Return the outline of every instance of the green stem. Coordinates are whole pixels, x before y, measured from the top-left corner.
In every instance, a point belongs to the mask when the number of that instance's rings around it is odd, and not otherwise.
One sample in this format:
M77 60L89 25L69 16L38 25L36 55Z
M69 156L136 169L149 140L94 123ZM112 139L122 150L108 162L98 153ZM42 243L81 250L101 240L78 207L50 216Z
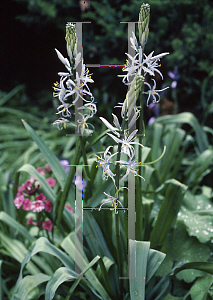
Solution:
M79 137L81 148L83 159L84 165L88 165L84 168L85 170L85 172L86 178L89 182L91 179L89 168L86 154L85 147L85 143L82 136L80 135Z
M15 177L13 189L13 195L15 199L18 190L18 186L19 182L20 172L16 172L15 175Z
M142 167L139 167L139 175L136 182L136 207L137 205L136 212L136 240L142 240L143 226L143 212L142 193L141 191L142 187L142 181L143 179L139 176L142 176ZM143 144L142 140L143 140L144 127L143 116L143 100L144 84L143 84L141 89L140 96L140 109L139 128L139 143L142 144ZM142 160L142 148L139 144L138 146L138 161L141 162Z
M86 165L84 168L85 172L85 175L88 182L87 189L87 193L85 193L85 197L84 198L85 202L88 198L92 197L92 188L91 177L88 164L86 153L85 146L85 141L81 135L79 137L81 148L83 158L83 162L85 166Z
M117 252L118 270L118 277L122 276L123 271L122 266L121 254L120 239L120 218L119 213L117 214L115 214L116 236L116 244ZM116 175L115 180L115 184L117 188L118 191L119 189L119 185L120 169L120 165L118 162L116 165L115 171ZM118 145L117 161L121 160L120 159L121 153L121 148L122 144L120 142ZM121 128L122 128L121 133L121 135L124 134L124 128L126 123L125 121L125 117L124 115ZM122 295L122 283L120 278L119 282L119 286L120 296ZM118 205L118 199L116 199L116 208Z
M140 94L140 109L139 126L139 143L142 144L142 137L144 125L143 118L143 99L144 85L142 85L142 88ZM140 145L138 145L139 162L141 162L142 158L142 149ZM141 173L142 175L142 170L143 169L139 168L139 172L140 176L142 176ZM139 176L140 181L140 183L142 179Z
M81 155L80 146L80 142L78 137L76 144L75 153L75 154L72 160L72 165L74 165L70 167L70 170L65 184L64 189L61 196L58 212L57 220L56 225L57 229L58 229L61 222L62 217L64 208L69 191L72 184L73 179L75 174L76 168L76 166L79 162Z

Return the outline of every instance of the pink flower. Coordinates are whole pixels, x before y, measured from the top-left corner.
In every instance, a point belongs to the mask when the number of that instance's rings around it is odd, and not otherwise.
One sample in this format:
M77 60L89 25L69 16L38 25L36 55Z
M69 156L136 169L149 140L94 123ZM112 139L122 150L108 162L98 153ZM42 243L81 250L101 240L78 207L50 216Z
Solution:
M17 196L14 200L14 203L18 210L23 204L25 199L23 195L21 195Z
M42 226L43 226L43 228L49 231L53 230L52 229L53 223L52 224L51 220L47 220L49 221L45 221Z
M67 208L72 214L73 212L73 208L71 206L67 205L64 206Z
M32 186L32 182L29 180L27 180L24 184L24 186L25 190L30 191Z
M32 175L30 178L30 182L33 183L35 183L37 181Z
M46 196L42 193L41 193L35 197L36 200L40 200L44 202L46 198Z
M26 223L26 225L30 225L29 224L33 223L33 218L31 216Z
M47 163L44 168L46 171L51 172L52 172L52 170L49 164Z
M45 170L42 170L42 167L38 167L37 170L37 172L41 174L41 175L45 175L46 171L45 173Z
M23 183L18 189L18 194L21 195L21 194L25 189L25 185Z
M50 177L46 179L46 181L49 185L50 187L54 187L56 183L56 180L51 177Z
M44 202L40 200L35 200L37 201L33 201L31 207L32 211L35 212L41 212L45 207L45 206Z
M45 209L47 212L51 212L52 208L53 210L53 205L49 199L47 199L45 203Z
M29 200L31 199L26 198L23 203L23 209L27 211L31 210L32 201Z

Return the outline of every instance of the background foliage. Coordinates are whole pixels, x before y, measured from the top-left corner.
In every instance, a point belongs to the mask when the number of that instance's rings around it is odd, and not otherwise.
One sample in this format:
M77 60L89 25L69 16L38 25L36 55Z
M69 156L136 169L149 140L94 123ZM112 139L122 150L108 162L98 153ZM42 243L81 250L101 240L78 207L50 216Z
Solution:
M125 62L127 49L127 26L119 21L137 21L141 1L132 1L128 6L121 1L91 1L89 9L83 10L78 2L62 0L48 1L42 0L13 0L0 2L2 17L0 21L6 29L1 32L3 42L0 47L2 75L0 86L0 231L0 298L4 296L10 299L15 287L18 287L16 296L25 293L26 299L42 299L46 290L46 299L65 299L68 293L73 293L73 299L98 299L94 292L98 292L107 299L106 293L117 299L119 294L116 270L114 219L113 215L102 218L98 211L84 216L85 237L91 233L90 238L85 238L84 249L88 260L85 269L77 280L73 278L74 263L73 250L73 239L74 217L64 212L62 225L64 233L57 231L52 244L42 236L39 240L34 232L25 226L26 221L14 205L14 187L17 183L17 174L20 173L19 185L28 178L36 167L43 165L51 158L57 170L60 165L53 155L73 161L76 139L66 137L67 129L62 132L49 126L55 119L55 110L51 86L58 78L57 72L62 69L54 50L56 46L66 57L66 51L64 38L65 25L67 21L93 21L88 25L83 25L84 58L86 63L121 64ZM149 163L159 157L166 145L166 153L160 161L143 167L143 175L146 180L142 185L143 199L138 205L136 216L136 240L145 240L148 244L138 244L138 251L152 253L152 248L167 254L165 259L155 274L142 289L147 299L184 300L212 299L213 226L212 222L213 200L212 181L213 162L212 97L213 93L212 76L212 51L213 35L212 31L213 7L212 1L198 1L186 0L170 1L150 0L151 12L149 39L145 49L148 54L155 48L155 54L168 51L171 53L164 58L164 84L170 85L172 80L166 74L177 66L180 74L176 89L168 89L161 99L161 116L151 126L147 126L143 154L144 162ZM126 89L116 75L121 73L120 68L92 69L94 82L92 89L97 102L98 114L111 121L111 113L114 105L124 100ZM93 182L96 195L87 200L90 205L99 206L103 197L103 190L109 192L112 185L108 182L102 186L101 171L95 172L93 167ZM88 156L109 146L109 139L103 137L100 142L87 149ZM178 115L165 115L165 105L173 104L178 100ZM65 183L59 175L55 174L58 184L50 194L54 203L60 185ZM99 281L86 282L80 278L88 269L93 279L97 277ZM74 206L75 187L72 183L68 200L70 205ZM106 129L99 121L93 121L99 135ZM147 274L154 274L149 259L143 257L148 267ZM121 229L124 246L127 232L125 222ZM129 300L129 294L136 296L126 285L123 290ZM156 256L150 254L152 263L159 264ZM125 204L127 196L124 192L121 197ZM148 121L147 115L150 111L144 110L144 118ZM107 283L106 279L111 281L112 291ZM96 236L101 236L102 245ZM26 121L24 129L21 119ZM23 266L23 275L19 270ZM92 223L94 231L89 227ZM47 145L45 149L42 140ZM36 137L35 132L41 139Z
M11 0L1 2L2 23L5 29L2 33L1 62L2 72L7 75L2 78L0 89L4 91L9 91L18 83L26 85L27 93L32 101L47 109L52 106L51 87L57 78L56 72L61 66L54 51L55 46L65 55L64 39L65 25L67 21L91 21L92 23L83 25L83 35L84 57L86 63L117 64L124 64L126 59L124 52L127 52L127 25L118 23L122 21L137 21L141 1L134 0L127 4L120 0L91 1L87 8L83 10L81 2L56 0L51 2L43 0ZM147 0L151 6L150 29L149 42L146 47L146 53L150 53L154 48L156 54L169 51L170 55L165 57L163 71L165 83L170 85L172 79L167 76L167 72L178 66L180 77L178 84L177 96L175 96L172 89L167 90L162 105L167 105L178 98L178 112L187 111L193 112L201 121L207 117L205 114L207 110L211 110L210 105L213 93L212 82L213 58L212 54L213 40L212 26L213 18L213 2L208 0L201 1L193 0L179 0L175 1L161 0ZM116 75L121 73L121 68L98 68L93 68L95 84L93 90L96 99L99 104L99 112L108 110L107 102L114 104L123 99L127 90ZM207 123L212 127L212 118L208 117ZM8 61L14 66L8 69ZM5 62L4 56L8 58Z

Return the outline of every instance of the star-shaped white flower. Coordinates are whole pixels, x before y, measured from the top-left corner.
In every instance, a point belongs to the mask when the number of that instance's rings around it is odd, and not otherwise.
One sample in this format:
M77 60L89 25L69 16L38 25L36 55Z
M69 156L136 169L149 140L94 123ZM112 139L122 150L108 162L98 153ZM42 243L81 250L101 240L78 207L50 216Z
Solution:
M89 114L86 115L90 118L93 117L94 114L96 114L97 110L96 104L94 102L90 102L85 104L83 104L85 105L77 108L80 109L85 109L89 110Z
M146 84L149 88L150 89L146 92L143 93L148 94L147 103L147 107L149 104L148 105L149 101L150 97L154 98L153 99L153 103L158 103L160 100L160 95L157 93L163 91L169 88L170 87L163 88L165 89L157 90L156 89L156 81L153 79L152 79L154 82L153 88L151 88L150 84L146 82L143 83Z
M65 82L66 78L61 78L59 84L56 80L56 84L55 82L54 85L53 89L54 89L53 95L54 97L58 97L59 99L62 103L67 100L68 99L66 99L68 95L68 91L65 87L64 84L64 80Z
M61 130L64 128L62 127L66 128L66 123L70 123L69 120L68 120L64 118L61 118L57 120L52 124L55 125L56 124L58 129Z
M86 130L89 134L93 132L93 131L94 130L95 130L94 126L90 123L87 123L87 120L91 117L87 114L84 114L84 115L80 113L78 113L82 116L81 117L80 119L77 119L78 127L77 125L78 131L78 133L80 129L81 130L81 134L84 134L82 133ZM88 125L90 125L93 129L93 130L90 130Z
M151 76L155 76L154 72L157 72L162 78L163 80L163 76L162 73L156 68L159 68L161 65L158 63L162 57L169 54L168 52L164 53L162 53L158 55L152 57L152 56L154 52L153 50L147 57L144 53L145 59L144 58L143 62L144 67L143 67L145 74L144 72L144 77L148 72Z
M62 114L63 117L71 117L71 113L70 113L69 109L71 105L68 103L63 102L63 104L59 106L58 105L57 111L58 109L58 113L55 114Z
M134 147L131 145L136 144L142 146L140 147L145 147L142 144L135 142L130 141L134 138L135 138L135 134L137 133L138 129L135 129L128 137L128 135L126 132L124 135L124 139L120 139L109 133L106 133L111 137L118 143L122 143L121 150L121 152L123 152L129 156L129 157L133 157L135 153Z
M66 83L69 90L70 90L68 94L69 96L75 94L75 100L71 103L75 104L78 101L79 97L85 101L87 102L91 102L87 100L82 96L86 95L90 95L88 96L93 97L92 92L91 94L90 90L87 85L87 81L84 82L79 76L78 72L76 72L76 76L75 83L72 79L68 79Z
M155 72L159 73L163 80L163 76L162 73L157 69L161 66L158 63L162 57L170 53L167 53L169 52L159 54L159 55L151 57L155 51L151 52L147 57L143 50L141 46L138 47L138 42L133 32L133 37L130 38L130 39L132 46L131 46L136 52L137 53L133 56L127 53L125 53L128 57L127 63L123 69L121 70L126 71L127 71L127 75L117 75L120 77L124 77L122 81L125 84L129 85L133 81L132 77L130 81L130 76L138 74L144 76L148 73L149 75L154 76L155 76Z
M104 201L99 208L99 212L104 204L112 202L112 206L114 206L115 212L115 214L118 214L118 204L120 204L124 211L125 214L125 209L122 204L118 199L118 190L116 193L116 197L114 197L104 192L105 195L109 197L110 198L104 199ZM117 188L116 189L117 191Z
M95 154L99 159L98 161L97 159L97 163L99 163L99 167L100 165L103 169L102 179L105 180L107 180L109 175L112 179L114 183L115 182L113 177L116 175L110 170L110 160L113 156L117 154L117 152L111 155L111 153L109 151L110 148L114 146L110 146L105 150L104 155L104 159ZM108 153L110 156L107 158Z
M126 174L122 177L121 181L122 181L127 177L130 172L131 172L136 175L133 176L138 176L145 180L143 177L138 174L136 168L137 166L141 166L141 162L137 163L136 160L132 160L132 157L130 157L128 161L128 162L123 160L115 161L115 163L120 163L121 165L121 167L125 167L126 169Z

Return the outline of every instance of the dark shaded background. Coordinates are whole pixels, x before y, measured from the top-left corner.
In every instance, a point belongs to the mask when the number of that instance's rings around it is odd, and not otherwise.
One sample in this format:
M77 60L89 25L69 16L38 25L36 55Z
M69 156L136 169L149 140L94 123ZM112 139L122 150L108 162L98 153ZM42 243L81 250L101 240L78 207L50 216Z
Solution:
M52 107L52 85L58 78L57 72L63 71L63 66L57 57L54 48L58 49L66 57L65 26L67 21L92 21L92 24L83 24L83 33L84 59L85 63L119 64L125 63L127 48L127 25L118 23L122 21L137 21L140 8L142 2L134 0L129 2L117 0L87 1L68 1L56 0L50 2L46 0L0 0L1 28L0 64L1 72L0 90L8 92L19 84L25 84L25 91L28 99L26 105L38 105L43 110ZM162 84L171 85L171 80L167 75L168 71L172 71L174 67L178 66L180 77L175 94L178 100L178 112L191 111L202 121L207 110L212 110L208 107L212 103L213 87L213 35L212 31L213 11L213 1L180 0L176 1L160 0L148 0L151 10L149 39L145 50L147 54L154 50L156 54L169 51L170 55L163 59L161 71L164 75L165 81L157 80L157 88L162 88ZM116 75L121 74L121 68L94 68L89 71L93 73L93 78L95 82L91 87L97 102L99 103L100 111L108 109L117 103L124 100L126 88ZM174 113L174 90L170 89L162 96L161 109L161 114ZM207 123L211 125L211 118L207 117Z

